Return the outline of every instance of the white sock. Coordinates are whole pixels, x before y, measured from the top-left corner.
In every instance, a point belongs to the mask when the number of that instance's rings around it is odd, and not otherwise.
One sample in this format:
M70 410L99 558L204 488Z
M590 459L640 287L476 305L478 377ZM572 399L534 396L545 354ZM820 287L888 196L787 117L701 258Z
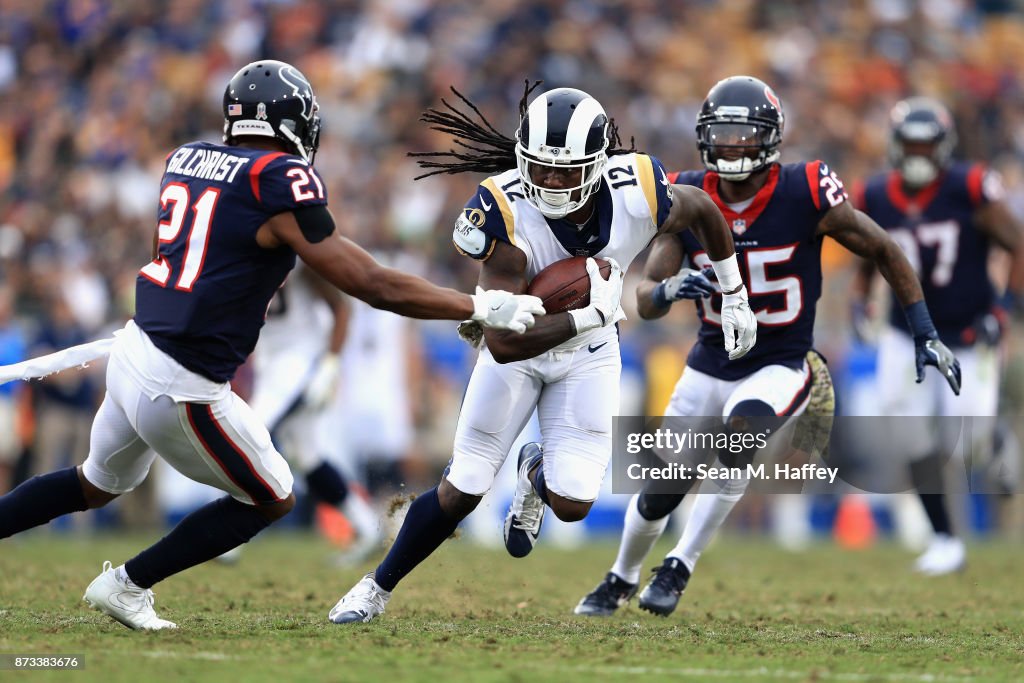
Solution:
M641 566L645 558L666 527L671 515L653 521L645 519L640 513L637 506L640 494L633 495L627 506L621 542L617 557L611 571L626 582L635 584L639 582Z
M746 476L741 479L731 480L715 493L699 493L683 533L678 543L666 556L680 559L686 566L688 570L692 572L702 552L708 545L735 505L742 497L750 480Z
M138 588L138 587L131 579L128 575L126 571L125 566L123 564L115 568L115 577L120 581L127 584L131 587Z
M375 539L381 537L379 516L371 506L354 490L350 490L341 505L340 510L350 522L359 539Z

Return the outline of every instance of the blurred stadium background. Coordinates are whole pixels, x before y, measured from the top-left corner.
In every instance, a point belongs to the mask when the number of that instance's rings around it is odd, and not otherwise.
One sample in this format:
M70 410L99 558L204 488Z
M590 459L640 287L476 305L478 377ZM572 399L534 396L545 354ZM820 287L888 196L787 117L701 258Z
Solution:
M786 107L783 161L823 158L849 185L884 167L888 110L909 93L936 96L954 111L960 140L957 156L986 161L1002 172L1013 210L1024 219L1024 8L1015 0L699 1L688 2L555 0L391 1L183 0L137 3L114 0L0 0L0 364L108 334L132 314L135 273L148 259L164 155L184 141L221 139L221 89L239 65L264 56L291 61L311 79L321 104L325 132L316 163L328 186L333 211L346 233L387 261L464 291L473 287L477 266L450 247L450 225L480 177L412 179L418 172L406 152L448 149L450 143L416 119L458 87L506 134L514 131L525 78L583 88L600 99L625 136L675 170L699 166L694 135L695 115L708 88L723 76L749 72L772 84ZM376 492L374 475L397 464L409 492L429 487L448 458L458 407L474 359L448 323L411 323L356 306L337 405L337 461ZM102 394L102 366L37 383L0 387L0 409L8 423L0 460L0 492L27 476L85 459L90 421ZM623 325L624 414L660 414L695 334L695 318L689 306L679 306L656 323L639 323L636 315ZM818 308L817 345L830 360L844 407L873 380L873 349L852 342L846 294L854 263L834 243L826 252L825 294ZM176 518L205 496L162 467L142 489L106 509L56 527L156 527ZM969 501L959 513L976 533L1021 537L1024 527L1018 499L986 496ZM1024 397L1019 321L1008 341L1003 411L1018 430ZM582 528L587 533L617 533L624 497L605 497ZM770 509L752 495L730 522L754 534L770 529ZM809 523L823 535L830 529L835 500L814 505ZM500 528L483 512L479 538L498 542ZM312 513L293 512L294 526L310 522ZM572 532L547 530L569 542L581 540ZM490 509L495 521L504 506L499 499ZM886 511L878 504L877 522L888 524Z

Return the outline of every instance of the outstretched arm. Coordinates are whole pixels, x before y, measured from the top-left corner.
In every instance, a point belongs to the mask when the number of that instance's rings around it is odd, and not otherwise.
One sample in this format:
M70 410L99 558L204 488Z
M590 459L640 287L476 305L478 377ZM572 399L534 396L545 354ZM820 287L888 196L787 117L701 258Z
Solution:
M850 251L873 262L894 291L904 309L915 343L918 382L924 381L924 365L934 365L943 374L954 393L959 394L961 381L960 366L952 352L940 341L924 299L918 276L900 248L886 231L867 215L851 206L845 201L827 211L819 222L817 235L830 235Z
M898 245L884 229L868 216L845 201L827 211L820 221L817 230L817 235L828 235L855 254L869 260L879 271L892 288L901 304L905 309L917 302L923 302L923 295L918 276Z
M337 234L329 214L320 221L330 223L327 229L318 224L319 232L301 227L293 212L284 212L274 216L257 231L257 242L264 248L291 247L302 260L334 286L374 307L414 318L459 320L469 318L480 321L486 326L495 326L520 332L533 325L534 316L544 313L538 301L531 297L514 297L506 293L488 292L471 296L452 289L439 287L419 277L381 265L368 253L352 241Z

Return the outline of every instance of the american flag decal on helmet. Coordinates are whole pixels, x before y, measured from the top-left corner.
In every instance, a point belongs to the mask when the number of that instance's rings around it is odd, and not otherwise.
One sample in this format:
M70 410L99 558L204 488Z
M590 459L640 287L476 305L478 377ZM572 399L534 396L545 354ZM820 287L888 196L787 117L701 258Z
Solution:
M242 114L242 106L239 104L229 104L227 108L227 112L229 116L238 116Z

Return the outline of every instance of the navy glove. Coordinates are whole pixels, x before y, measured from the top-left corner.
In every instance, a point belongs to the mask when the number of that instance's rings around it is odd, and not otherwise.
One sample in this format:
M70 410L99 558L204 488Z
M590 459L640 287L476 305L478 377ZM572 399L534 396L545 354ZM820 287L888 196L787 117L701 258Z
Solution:
M924 378L924 366L929 365L935 366L943 375L956 395L960 394L962 374L959 362L950 349L939 340L940 339L915 339L915 355L916 359L917 383L921 383Z
M683 268L675 275L665 279L654 289L653 296L655 304L662 308L666 308L676 301L687 299L694 300L709 297L717 291L710 278L713 277L713 270L709 268L702 271L687 268Z
M959 362L949 348L940 341L924 300L909 305L905 311L915 344L916 382L921 383L924 379L925 366L930 365L936 367L947 381L955 394L960 394L962 376Z

